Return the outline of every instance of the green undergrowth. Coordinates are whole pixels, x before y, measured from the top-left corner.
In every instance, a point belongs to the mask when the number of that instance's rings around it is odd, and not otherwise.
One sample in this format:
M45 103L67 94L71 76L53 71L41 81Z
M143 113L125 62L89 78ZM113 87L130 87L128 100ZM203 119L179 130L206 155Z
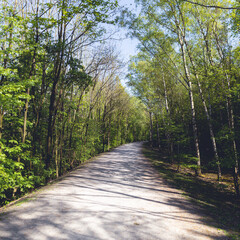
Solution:
M186 171L177 172L168 161L166 157L157 151L150 149L146 144L142 150L144 155L149 159L150 159L155 168L157 168L162 177L167 180L168 183L173 186L184 191L184 194L189 197L191 201L201 208L207 216L213 220L215 227L225 230L227 233L228 239L232 239L235 240L240 239L240 201L236 198L234 194L227 191L220 185L222 184L217 185L210 182L206 181L202 178L197 177L190 174Z
M57 178L52 179L48 182L42 183L41 186L34 188L33 188L26 192L21 194L21 195L16 196L16 199L12 199L11 201L5 201L5 204L1 203L1 198L0 201L0 219L3 214L4 216L4 210L8 207L13 205L18 206L22 205L24 203L32 200L36 198L34 197L29 197L45 189L47 188L45 187L50 187L54 184L60 181L70 174L71 174L71 172L75 171L80 168L92 161L96 160L96 158L107 152L113 151L115 148L116 147L112 147L111 149L104 151L106 152L99 153L94 156L90 157L83 161L77 166L67 171L62 175Z

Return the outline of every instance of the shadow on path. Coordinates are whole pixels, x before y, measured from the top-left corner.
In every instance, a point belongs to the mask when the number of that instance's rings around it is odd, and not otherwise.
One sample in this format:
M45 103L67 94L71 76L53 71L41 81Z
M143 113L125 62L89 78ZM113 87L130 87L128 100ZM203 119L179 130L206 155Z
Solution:
M222 231L216 229L213 222L209 221L199 208L194 206L182 196L181 192L168 186L151 164L141 153L142 143L133 143L119 147L108 153L103 154L93 161L88 163L57 183L35 195L35 199L18 206L11 207L0 218L0 239L68 239L95 240L99 239L126 240L158 240L211 239L222 240L227 239Z

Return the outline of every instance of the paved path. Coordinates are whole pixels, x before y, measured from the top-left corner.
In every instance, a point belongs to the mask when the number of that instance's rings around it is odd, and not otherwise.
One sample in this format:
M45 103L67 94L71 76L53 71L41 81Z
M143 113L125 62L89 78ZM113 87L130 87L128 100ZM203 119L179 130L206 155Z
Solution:
M102 155L72 173L61 181L44 189L34 196L34 199L19 206L11 206L5 215L1 215L0 226L0 239L39 239L43 240L50 239L110 240L167 240L226 239L221 231L204 224L203 215L182 196L181 192L169 187L158 175L141 153L141 143L132 143L117 148L113 151Z

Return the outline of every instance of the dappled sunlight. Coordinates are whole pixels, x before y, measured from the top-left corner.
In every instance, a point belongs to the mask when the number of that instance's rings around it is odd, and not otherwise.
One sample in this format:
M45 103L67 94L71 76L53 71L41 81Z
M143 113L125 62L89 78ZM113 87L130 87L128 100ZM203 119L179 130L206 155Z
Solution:
M152 167L150 162L141 154L141 143L133 143L119 147L110 152L101 155L93 161L86 164L70 174L62 180L35 195L35 199L17 206L10 207L7 214L1 217L0 226L0 239L81 239L85 240L108 239L150 240L155 239L163 240L174 239L225 239L223 232L205 224L206 220L200 209L196 208L183 197L181 192L168 186L164 180L160 178L156 170Z

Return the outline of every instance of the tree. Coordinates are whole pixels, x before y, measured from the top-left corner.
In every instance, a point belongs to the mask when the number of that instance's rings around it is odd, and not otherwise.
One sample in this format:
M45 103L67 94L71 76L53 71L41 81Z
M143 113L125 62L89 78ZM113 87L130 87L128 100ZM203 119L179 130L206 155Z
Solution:
M214 161L218 171L218 179L221 180L221 172L220 163L224 166L234 166L234 180L236 192L239 195L238 172L239 167L238 164L237 144L234 139L235 125L234 107L232 107L233 96L231 94L231 90L238 78L232 74L235 59L233 59L232 49L234 49L229 40L229 34L230 28L224 23L225 19L230 19L230 13L221 8L216 9L211 7L203 9L201 6L195 6L185 1L147 1L138 1L139 5L143 5L139 17L125 11L119 22L129 28L132 37L137 37L140 42L139 47L140 52L138 56L131 66L132 73L130 77L130 84L142 97L150 91L152 92L152 98L157 100L153 104L157 110L158 116L161 112L157 105L164 106L158 92L162 90L165 101L166 112L170 111L170 119L175 120L172 126L176 126L177 121L173 118L176 117L186 119L179 107L183 103L185 109L190 108L191 110L192 126L196 153L195 155L197 162L197 174L200 174L200 151L207 136L212 146L212 151L208 153L214 155ZM170 88L178 87L178 83L182 84L183 89L181 99L179 104L172 106L170 103L174 101L168 91L166 93L166 81L159 80L163 78L171 82L171 77L175 82ZM183 94L187 89L189 96L189 104L182 102L186 93ZM223 129L226 129L226 123L230 131L227 134L229 141L224 135ZM218 116L226 113L227 119L217 120ZM172 135L178 135L180 128L173 128L174 134L170 131ZM154 73L154 76L148 75L147 85L144 81L148 73ZM188 137L190 132L183 128L180 132L184 132ZM142 55L147 62L141 67ZM229 148L235 154L226 154ZM208 130L208 134L202 127L203 123ZM145 87L138 91L141 84ZM222 6L226 5L229 3L221 2ZM223 103L227 108L221 108ZM174 111L179 113L174 116ZM207 135L203 141L203 135ZM238 8L233 11L238 12ZM158 135L160 130L156 130ZM164 84L159 85L160 81ZM201 154L205 155L203 150ZM215 6L219 6L217 2Z

